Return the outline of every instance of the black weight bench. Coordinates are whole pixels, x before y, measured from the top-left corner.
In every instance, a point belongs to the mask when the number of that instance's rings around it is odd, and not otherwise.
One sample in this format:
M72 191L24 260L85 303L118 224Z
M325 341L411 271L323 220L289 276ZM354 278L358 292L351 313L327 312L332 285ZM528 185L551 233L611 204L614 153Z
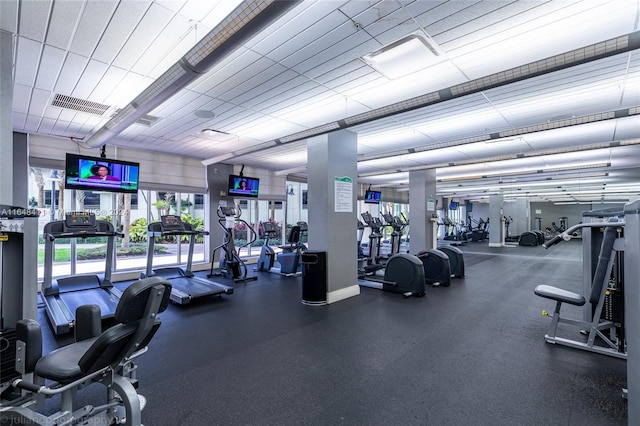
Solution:
M121 424L140 426L144 398L137 394L134 359L146 352L148 343L161 325L157 314L165 310L169 302L171 285L161 277L152 277L135 282L126 289L119 301L114 316L117 324L100 333L100 309L93 305L86 305L78 308L77 321L88 319L90 324L76 324L76 342L42 355L42 338L40 326L37 321L30 319L19 320L16 326L17 343L16 370L23 377L14 381L11 386L21 393L0 404L0 423L21 425L94 424ZM75 396L77 392L91 383L100 383L107 387L107 400L103 405L75 407ZM49 416L40 413L44 398L61 395L60 410Z

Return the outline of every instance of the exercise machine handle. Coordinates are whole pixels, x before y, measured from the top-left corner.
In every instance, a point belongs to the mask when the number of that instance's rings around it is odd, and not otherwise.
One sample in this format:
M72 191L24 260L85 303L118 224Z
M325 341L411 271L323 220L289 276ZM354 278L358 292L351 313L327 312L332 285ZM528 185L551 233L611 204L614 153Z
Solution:
M558 243L563 240L562 236L560 235L556 235L548 241L546 241L543 245L544 248L547 249L552 246L557 244Z
M44 386L38 385L28 382L25 381L21 379L18 379L12 383L12 386L19 389L23 389L34 393L40 393L41 391L42 390L47 388Z

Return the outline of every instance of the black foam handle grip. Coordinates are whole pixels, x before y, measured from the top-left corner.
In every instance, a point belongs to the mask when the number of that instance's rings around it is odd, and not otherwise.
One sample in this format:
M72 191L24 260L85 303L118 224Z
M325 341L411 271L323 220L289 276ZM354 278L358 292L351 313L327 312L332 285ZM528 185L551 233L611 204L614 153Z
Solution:
M13 383L13 386L17 388L26 390L34 393L38 393L43 387L43 386L33 384L33 383L28 382L21 380L17 380L17 381Z

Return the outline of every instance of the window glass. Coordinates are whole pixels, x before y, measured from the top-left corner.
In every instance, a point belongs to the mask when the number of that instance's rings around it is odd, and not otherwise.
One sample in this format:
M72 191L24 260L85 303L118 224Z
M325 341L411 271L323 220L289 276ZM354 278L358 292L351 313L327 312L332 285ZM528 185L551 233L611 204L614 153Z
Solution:
M64 190L64 171L43 168L30 168L29 193L29 207L38 209L40 213L38 224L39 235L38 248L38 280L43 279L45 266L44 251L45 238L43 231L46 223L56 220L64 220L65 212L76 211L87 211L95 214L97 219L111 222L117 231L122 233L123 237L117 237L115 242L116 252L114 266L114 271L136 270L142 271L146 268L147 258L147 223L159 220L162 214L180 214L183 221L189 223L197 230L203 230L205 210L203 194L184 193L141 190L136 194L123 194L104 192ZM104 273L105 265L107 241L105 237L56 239L54 258L51 266L53 277L90 273ZM156 240L153 266L185 264L187 260L189 236L184 236L178 240L176 237L163 237ZM193 262L204 262L204 236L198 236L195 241Z

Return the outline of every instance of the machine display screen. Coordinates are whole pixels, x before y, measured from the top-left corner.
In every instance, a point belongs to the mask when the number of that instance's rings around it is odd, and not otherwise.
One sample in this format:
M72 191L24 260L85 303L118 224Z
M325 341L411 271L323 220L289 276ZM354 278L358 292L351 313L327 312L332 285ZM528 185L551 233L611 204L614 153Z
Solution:
M163 229L168 230L182 229L183 225L180 216L176 215L162 215L161 218L161 224Z
M96 219L95 214L86 212L70 212L65 215L65 225L70 228L73 227L94 228L96 225Z

